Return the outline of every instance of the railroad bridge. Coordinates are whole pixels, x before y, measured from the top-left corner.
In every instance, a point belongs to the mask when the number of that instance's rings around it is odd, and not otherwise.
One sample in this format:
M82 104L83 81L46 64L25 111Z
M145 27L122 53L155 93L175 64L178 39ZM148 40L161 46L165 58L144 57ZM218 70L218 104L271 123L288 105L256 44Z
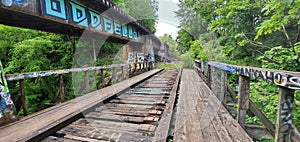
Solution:
M104 66L86 66L75 68L58 70L11 74L1 73L1 114L0 141L7 141L137 141L219 141L226 141L249 142L258 137L272 137L276 142L291 141L300 141L300 134L292 122L292 111L294 100L294 91L300 89L300 74L296 72L258 68L245 66L239 66L216 62L207 62L195 60L193 69L183 69L173 70L155 69L155 61L134 62ZM100 40L124 44L123 51L123 59L128 62L130 53L136 50L145 54L158 54L164 44L146 28L129 15L108 0L34 0L26 2L20 1L6 0L1 2L0 13L0 23L12 26L41 30L45 31L79 36L88 33L88 37L94 41ZM26 97L24 89L24 80L40 78L47 76L57 76L59 85L58 90L53 100L60 98L61 103L28 116ZM262 112L249 98L250 83L252 80L269 82L279 86L277 122L273 124ZM74 99L65 102L64 85L64 74L84 73L84 80L78 94ZM107 84L105 78L105 71L111 72L110 77L111 84L100 89L94 90L89 87L90 76L100 76L102 84ZM7 85L11 81L19 81L21 95L16 105L11 100ZM239 75L238 90L231 89L227 82L227 76L228 72ZM259 127L246 124L246 115L254 115L261 120L264 126ZM19 119L15 114L22 108L26 116ZM237 111L232 107L237 103ZM85 88L87 93L82 93Z

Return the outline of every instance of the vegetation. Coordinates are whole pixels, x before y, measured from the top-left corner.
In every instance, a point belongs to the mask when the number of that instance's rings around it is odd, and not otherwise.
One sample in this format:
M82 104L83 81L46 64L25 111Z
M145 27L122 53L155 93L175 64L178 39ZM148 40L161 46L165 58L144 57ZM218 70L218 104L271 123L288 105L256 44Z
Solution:
M158 10L158 5L157 7L158 1L156 0L112 0L115 4L121 8L126 12L133 17L139 22L143 25L149 28L149 30L155 33L156 29L155 30L155 25L157 20L158 14L157 16Z
M176 12L180 19L181 29L178 33L177 41L178 43L177 51L181 54L187 54L194 59L216 61L239 65L244 65L300 72L300 25L300 2L292 0L282 1L261 1L247 0L243 1L211 0L184 0L179 3L180 10ZM278 87L264 82L253 82L251 85L251 98L262 110L273 123L275 124L278 101ZM296 91L293 118L293 122L299 128L300 109L299 102L300 98L299 91ZM249 123L260 123L256 117L247 119ZM228 80L237 80L236 76L230 75Z

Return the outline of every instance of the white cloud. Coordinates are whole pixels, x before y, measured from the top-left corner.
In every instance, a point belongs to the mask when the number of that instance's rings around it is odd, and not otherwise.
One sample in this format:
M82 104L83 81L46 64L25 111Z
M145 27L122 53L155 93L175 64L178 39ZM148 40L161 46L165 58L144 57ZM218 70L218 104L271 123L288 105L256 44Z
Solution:
M155 35L158 36L164 36L162 35L167 34L172 35L172 38L175 39L176 39L177 35L178 35L177 33L179 29L178 30L177 26L166 22L160 21L159 21L157 25L156 31Z

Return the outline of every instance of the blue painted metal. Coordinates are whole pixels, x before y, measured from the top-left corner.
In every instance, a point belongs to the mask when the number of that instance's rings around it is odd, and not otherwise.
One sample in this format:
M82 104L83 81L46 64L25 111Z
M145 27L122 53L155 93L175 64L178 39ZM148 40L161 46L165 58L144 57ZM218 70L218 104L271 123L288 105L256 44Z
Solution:
M53 17L65 20L67 20L68 16L67 18L67 12L66 7L65 0L41 0L42 4L42 11L44 15L53 16Z
M108 32L109 33L113 33L114 31L113 27L113 23L112 20L106 17L102 18L104 19L104 31Z
M129 27L128 30L129 35L128 36L129 38L133 38L133 31L132 27Z
M91 25L90 23L91 28L96 29L101 31L102 29L101 18L99 13L91 9L89 9L90 17L90 21Z
M236 72L236 68L234 66L221 64L216 62L207 62L207 65L209 65L217 68L231 72L237 73Z
M115 34L120 35L122 34L122 32L120 24L118 22L114 22L114 24Z
M85 9L84 5L82 5L79 3L75 1L70 1L71 10L72 12L71 11L72 22L77 23L75 24L81 25L87 27L88 27L88 21L86 13L86 9Z
M128 29L126 25L122 25L122 35L126 37L128 37Z

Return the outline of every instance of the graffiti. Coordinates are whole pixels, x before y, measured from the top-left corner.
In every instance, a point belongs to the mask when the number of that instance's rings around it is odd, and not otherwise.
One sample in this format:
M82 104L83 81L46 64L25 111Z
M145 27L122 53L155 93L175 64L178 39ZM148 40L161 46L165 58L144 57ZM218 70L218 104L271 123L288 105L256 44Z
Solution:
M72 18L72 22L77 23L75 24L81 25L86 27L88 26L88 22L86 14L86 10L84 6L78 3L70 1L71 9L72 10L71 14Z
M220 69L232 72L236 72L236 68L232 66L219 64L220 63L211 62L207 62L207 65L213 66Z
M300 77L295 76L288 74L286 74L279 72L270 71L265 69L248 67L242 67L238 66L230 65L214 62L207 62L207 66L208 65L224 70L236 73L243 76L250 77L250 78L263 80L268 82L273 83L279 86L286 87L290 89L296 90L300 90Z
M106 32L113 33L113 25L112 20L108 19L109 18L104 17L104 29Z
M137 31L135 29L133 32L133 38L136 39L137 39Z
M13 2L13 0L1 0L1 2L3 5L4 6L8 7L12 6Z
M117 64L117 65L99 66L93 67L77 68L67 69L51 71L43 71L37 72L25 73L9 75L7 76L7 80L9 81L25 79L34 78L49 76L53 75L64 74L75 72L91 71L94 70L106 69L114 67L116 67L129 66L126 64Z
M7 121L9 122L15 118L16 118L14 106L14 104L11 98L11 96L8 89L8 86L5 79L2 65L0 60L0 121L0 125L7 123ZM4 120L3 118L4 116ZM7 119L9 120L6 120Z
M292 94L287 94L284 96L284 100L281 103L281 107L280 118L282 122L281 126L280 127L280 132L284 133L283 134L282 140L283 139L285 141L291 130L292 120L292 109L293 109L292 105L294 97L294 95Z
M43 9L43 13L49 16L54 16L52 17L63 19L63 20L67 20L67 15L66 11L65 0L42 0L42 6L44 7Z
M128 29L129 35L128 36L129 38L133 38L133 30L130 26Z
M118 22L114 22L114 27L115 25L114 29L115 27L115 34L121 35L121 33L122 33L120 24Z
M132 39L136 39L140 36L138 31L135 29L131 28L127 28L127 25L122 25L118 22L113 22L114 20L107 17L103 17L103 21L99 13L95 9L89 8L82 4L77 1L73 0L68 1L64 0L41 0L42 10L42 14L51 17L57 18L63 20L67 22L69 18L71 23L72 22L85 27L88 27L101 31L103 26L104 31L110 33L120 35L131 38ZM7 0L2 0L2 3L7 3L4 5L9 5L9 1ZM107 6L111 5L108 1L106 2ZM122 14L126 16L124 12L117 12L121 14ZM114 8L115 10L119 10L118 8Z
M122 26L122 30L123 32L122 31L123 36L128 37L128 30L126 25L124 25Z

